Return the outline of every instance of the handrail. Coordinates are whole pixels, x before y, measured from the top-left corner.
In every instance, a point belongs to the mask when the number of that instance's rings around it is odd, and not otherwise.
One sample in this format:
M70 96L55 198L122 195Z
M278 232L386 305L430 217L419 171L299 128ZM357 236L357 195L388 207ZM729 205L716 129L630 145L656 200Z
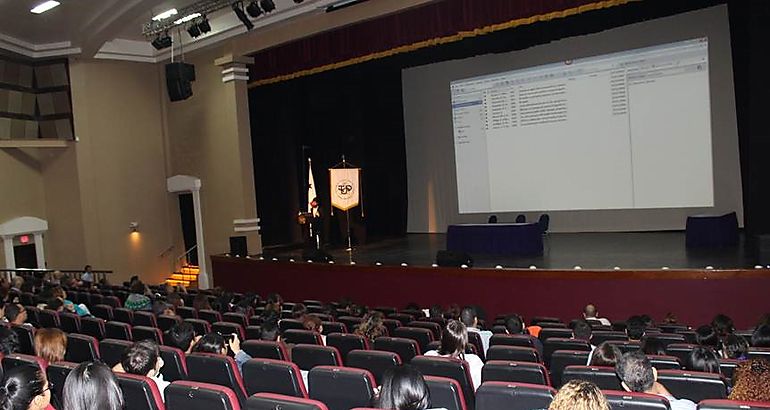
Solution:
M194 245L183 254L178 257L177 256L177 261L179 261L188 256L193 250L197 249L198 245L196 245L198 244Z
M25 268L16 268L14 269L0 269L0 272L14 272L45 273L50 273L57 272L66 273L83 273L83 270L71 270L49 269ZM111 274L115 272L111 270L91 270L92 273L107 274Z

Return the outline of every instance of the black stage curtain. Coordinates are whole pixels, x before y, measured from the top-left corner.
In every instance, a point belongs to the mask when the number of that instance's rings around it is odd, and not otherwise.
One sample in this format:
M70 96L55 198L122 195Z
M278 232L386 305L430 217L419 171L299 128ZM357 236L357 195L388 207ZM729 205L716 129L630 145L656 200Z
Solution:
M358 211L351 213L357 239L405 234L407 208L405 151L401 94L401 70L406 67L485 54L522 49L567 37L588 34L632 23L725 3L729 6L730 15L744 195L745 223L749 233L770 233L770 193L766 188L770 179L770 161L766 160L770 151L770 126L764 118L768 108L766 60L770 59L764 48L770 32L768 3L760 0L742 1L686 1L648 0L524 26L287 81L252 88L249 93L258 208L261 221L263 242L266 246L299 242L303 238L294 218L305 202L303 150L313 158L314 174L319 195L328 201L328 167L338 162L343 153L349 161L364 168L363 192L366 217L362 222ZM326 224L328 241L342 244L346 237L337 220L333 219Z

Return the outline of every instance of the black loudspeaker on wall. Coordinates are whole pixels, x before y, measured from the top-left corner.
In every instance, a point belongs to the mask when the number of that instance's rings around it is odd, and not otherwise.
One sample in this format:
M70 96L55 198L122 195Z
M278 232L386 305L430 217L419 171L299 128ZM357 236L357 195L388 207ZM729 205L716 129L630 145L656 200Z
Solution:
M230 256L238 256L243 257L247 256L247 238L244 236L235 236L230 238Z
M172 102L184 100L193 95L191 82L195 80L195 69L194 65L181 62L173 62L175 63L170 63L165 66L167 87L169 97Z
M459 252L443 250L438 250L436 257L436 261L437 265L444 267L459 267L464 264L469 267L473 267L473 260L469 254L463 252Z

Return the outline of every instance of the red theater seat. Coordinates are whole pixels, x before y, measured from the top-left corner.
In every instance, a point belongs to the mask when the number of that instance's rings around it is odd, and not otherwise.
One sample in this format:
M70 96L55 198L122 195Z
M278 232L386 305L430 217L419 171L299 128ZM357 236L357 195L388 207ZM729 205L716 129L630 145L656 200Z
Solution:
M295 397L306 398L308 397L306 389L304 385L299 367L294 363L269 359L251 359L242 366L244 385L247 395L251 396L257 393L272 393L285 395Z
M163 358L164 366L160 369L165 381L172 382L178 380L187 380L187 374L186 357L184 352L178 348L167 346L160 346L160 353L162 360Z
M92 305L89 309L92 315L105 320L105 321L109 321L113 320L113 308L108 305L99 304Z
M290 344L309 344L322 346L323 342L320 333L315 332L307 330L289 329L282 333L283 341Z
M501 409L514 410L547 409L557 392L552 387L534 384L502 382L484 382L476 392L476 410L497 410Z
M47 309L43 309L38 312L38 320L40 328L60 328L61 326L58 312L53 310Z
M156 328L158 327L157 320L156 316L151 312L139 311L135 311L133 317L133 326L144 326L149 327Z
M88 335L92 336L98 340L101 340L105 338L105 326L106 322L104 319L91 317L81 317L81 332Z
M279 409L292 410L329 410L325 404L319 401L309 399L292 397L278 394L264 393L259 393L249 398L247 402L247 409L252 410L275 410Z
M187 381L177 381L172 383L166 388L165 393L166 401L165 405L170 409L199 410L240 410L241 408L239 401L234 392L229 388L217 385Z
M238 336L239 340L244 340L246 335L244 329L240 324L229 322L217 322L212 324L211 328L213 332L217 332L223 335L234 334Z
M368 406L374 396L375 381L371 373L365 370L330 366L318 366L309 371L308 380L310 398L325 403L329 410L348 410L355 407Z
M591 352L591 345L586 341L582 340L565 338L552 337L544 341L543 357L545 366L550 368L551 360L553 353L558 350L563 350L580 351Z
M134 326L132 329L133 341L149 340L147 339L155 341L159 345L163 345L163 337L161 332L159 328L154 327L140 326Z
M628 338L625 332L619 331L593 331L591 338L591 343L596 346L606 341L627 341Z
M111 339L104 339L99 344L101 360L111 368L121 361L122 356L125 349L131 346L133 342L125 340Z
M521 362L495 361L488 361L482 369L482 383L492 381L523 383L550 386L551 383L547 369L541 363Z
M116 373L117 380L122 391L124 401L127 405L126 408L132 410L164 410L165 408L161 394L155 382L148 377L125 373Z
M182 320L179 316L173 315L159 315L156 319L159 328L163 331L167 331L177 324L182 322Z
M455 380L447 377L431 376L424 377L430 393L431 405L434 408L442 408L448 410L465 410L468 408L460 384Z
M286 331L291 329L300 330L305 330L303 323L299 320L295 319L284 319L279 322L279 330L282 334Z
M134 323L134 311L126 308L113 308L113 320L116 321L125 323L133 325Z
M662 355L647 355L647 357L655 368L659 370L669 369L674 370L681 370L682 368L681 364L678 358L674 356Z
M13 353L14 354L5 355L2 359L2 367L5 372L15 367L28 365L36 367L40 369L44 372L46 372L47 366L47 362L43 359L36 356L30 355L21 354Z
M429 343L433 341L433 335L431 331L427 329L410 327L399 327L394 330L392 336L397 337L411 339L416 341L420 347L421 351L425 352Z
M211 324L205 320L199 319L186 318L184 321L192 325L196 334L199 335L203 335L207 334L211 332Z
M51 390L52 398L52 403L63 403L63 388L67 377L72 369L78 366L78 364L70 362L56 362L58 363L49 364L46 370L47 377L49 382L53 386Z
M535 340L536 338L530 335L522 335L500 334L494 334L490 339L490 346L501 345L510 346L529 347L534 348L536 345Z
M222 316L220 312L213 310L206 309L198 310L198 319L205 320L211 324L222 321Z
M11 330L17 334L19 341L19 352L24 354L33 355L35 354L34 345L34 341L35 329L28 325L11 325Z
M71 333L81 333L81 321L80 317L76 314L67 312L59 312L59 317L61 328L64 332Z

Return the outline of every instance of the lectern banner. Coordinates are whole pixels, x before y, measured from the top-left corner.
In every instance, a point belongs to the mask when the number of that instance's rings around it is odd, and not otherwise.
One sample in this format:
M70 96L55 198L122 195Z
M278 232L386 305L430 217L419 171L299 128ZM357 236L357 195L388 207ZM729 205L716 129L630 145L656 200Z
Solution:
M358 205L360 201L360 168L333 168L329 170L330 172L330 182L331 202L332 206L344 211L348 210Z

